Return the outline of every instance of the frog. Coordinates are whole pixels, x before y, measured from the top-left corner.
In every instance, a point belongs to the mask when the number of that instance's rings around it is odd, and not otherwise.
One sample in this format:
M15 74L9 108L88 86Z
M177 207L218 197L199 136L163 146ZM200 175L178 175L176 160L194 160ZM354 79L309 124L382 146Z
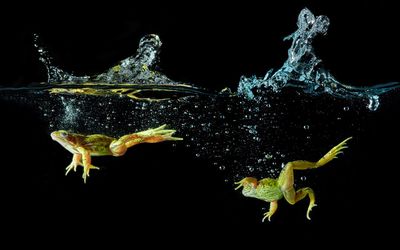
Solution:
M167 124L165 124L156 128L152 128L142 131L129 134L116 138L102 134L93 134L87 135L70 132L71 131L61 130L55 131L50 134L52 139L62 145L68 151L73 154L72 161L66 168L65 176L72 170L76 171L78 166L83 166L83 171L82 177L85 184L91 169L100 169L92 164L91 157L94 156L113 156L117 157L122 156L126 153L129 148L142 143L157 143L165 141L180 141L184 138L171 136L177 131L173 129L166 129Z
M258 180L253 177L246 177L234 183L236 186L235 190L242 188L242 192L243 196L262 200L270 203L269 210L263 214L262 223L267 219L271 222L271 218L277 210L278 206L278 200L284 198L289 204L293 205L308 196L309 198L309 203L306 215L307 220L311 220L310 215L311 210L316 206L315 201L315 195L313 189L307 187L295 190L294 185L294 170L302 170L320 168L339 156L339 154L343 153L343 149L347 148L347 142L353 137L348 137L330 150L321 158L315 162L300 160L292 161L285 164L280 173L278 178L265 178Z

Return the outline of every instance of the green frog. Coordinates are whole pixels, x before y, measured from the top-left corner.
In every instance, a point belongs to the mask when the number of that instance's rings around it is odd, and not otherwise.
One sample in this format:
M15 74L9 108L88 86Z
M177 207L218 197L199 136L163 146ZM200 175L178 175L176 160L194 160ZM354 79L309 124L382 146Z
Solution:
M266 219L270 220L272 216L276 211L278 207L278 200L284 198L289 203L293 205L304 198L308 195L310 202L307 210L306 217L310 220L310 213L312 208L316 206L314 193L312 189L308 187L302 188L296 191L294 187L294 170L303 170L317 168L323 166L332 160L336 158L338 154L342 153L343 149L347 148L346 142L352 138L349 137L334 147L320 159L316 162L305 161L301 160L293 161L289 162L285 165L277 179L269 178L258 180L252 177L246 177L234 184L239 185L234 189L236 190L243 187L242 192L243 196L254 198L268 202L270 202L270 206L269 211L265 213L262 222Z
M73 133L63 130L55 131L51 133L51 138L61 144L66 149L73 154L72 162L66 169L66 176L72 169L76 172L77 166L83 166L83 173L82 177L85 183L91 169L99 169L99 168L91 164L91 156L123 156L129 148L141 143L156 143L166 141L178 141L183 140L183 138L171 136L177 131L172 129L165 129L166 125L159 126L160 127L130 134L117 138L119 139L100 134L85 135L81 134Z

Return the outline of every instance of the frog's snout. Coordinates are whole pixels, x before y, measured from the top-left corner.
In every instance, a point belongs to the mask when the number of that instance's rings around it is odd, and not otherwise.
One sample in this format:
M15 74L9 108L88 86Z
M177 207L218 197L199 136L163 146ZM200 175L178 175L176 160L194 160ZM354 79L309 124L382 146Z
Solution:
M50 135L53 140L56 140L57 137L56 132L57 131L53 132L50 134Z

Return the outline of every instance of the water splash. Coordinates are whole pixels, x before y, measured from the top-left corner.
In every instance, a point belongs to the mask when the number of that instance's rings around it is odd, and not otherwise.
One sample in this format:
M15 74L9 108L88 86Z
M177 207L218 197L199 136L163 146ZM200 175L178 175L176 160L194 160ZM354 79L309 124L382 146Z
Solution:
M355 87L343 84L336 80L332 74L322 66L321 61L315 54L312 42L315 37L320 34L325 35L329 26L329 18L323 15L315 17L306 7L299 14L297 23L298 29L292 34L283 39L286 40L292 40L292 44L288 52L288 58L281 68L274 73L272 69L268 71L264 78L260 78L253 76L249 78L242 76L239 83L238 90L238 94L250 100L258 100L253 91L263 86L278 91L285 87L292 87L301 88L305 93L316 94L327 93L340 98L357 98L366 99L367 107L372 111L376 110L379 105L379 95L383 94L400 86L398 82L372 86L373 87Z
M61 69L61 68L54 66L53 61L45 47L40 45L38 35L34 34L34 46L36 47L39 54L39 59L45 66L47 70L49 83L69 83L73 84L91 82L116 84L120 83L161 84L177 84L178 82L173 81L161 73L155 70L155 68L162 43L158 36L154 34L146 35L141 39L135 56L132 56L120 61L118 64L100 74L92 76L76 76Z
M158 56L162 43L158 35L153 34L145 36L141 39L135 56L128 57L115 66L103 73L91 78L92 81L96 82L119 83L166 84L175 84L176 82L171 80L161 73L154 70L156 64L158 60Z
M41 42L38 35L34 33L33 37L34 43L34 47L38 49L37 50L39 54L39 59L44 65L46 67L48 79L47 82L50 83L64 83L66 82L71 83L69 82L80 83L85 82L89 80L89 76L76 76L71 73L69 73L54 65L53 59L49 54L49 53L41 43Z

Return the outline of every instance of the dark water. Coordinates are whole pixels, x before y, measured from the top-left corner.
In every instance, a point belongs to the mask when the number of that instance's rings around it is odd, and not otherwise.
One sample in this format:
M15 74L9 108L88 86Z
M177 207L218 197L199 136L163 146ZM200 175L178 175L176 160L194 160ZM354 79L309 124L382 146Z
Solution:
M15 220L32 226L43 223L56 228L66 225L88 225L92 229L99 228L103 232L119 225L140 228L149 233L174 226L191 229L203 226L225 230L232 228L256 228L260 232L270 233L290 228L302 234L324 235L319 229L338 227L342 230L336 234L350 237L353 229L372 234L383 223L396 223L395 213L397 150L398 134L399 91L392 91L379 96L380 106L374 111L368 108L369 98L347 98L329 93L312 94L299 88L284 88L277 92L267 86L255 91L258 100L218 93L224 86L236 91L241 76L262 75L270 68L280 68L287 55L282 38L294 31L297 14L305 6L298 3L292 7L270 6L276 10L267 13L254 6L236 9L228 13L214 9L205 21L203 14L185 15L185 24L169 9L161 11L146 23L139 17L121 22L117 27L104 21L57 21L54 28L45 21L22 24L23 29L12 29L9 42L17 53L10 56L10 62L18 62L4 71L2 85L6 87L19 87L32 82L46 81L46 71L36 60L37 55L30 36L32 32L41 33L43 41L55 55L53 61L75 75L96 75L135 52L137 43L144 34L158 33L164 43L157 69L176 81L194 83L213 94L161 102L140 102L118 97L51 95L46 92L8 95L1 99L3 134L3 161L2 188L4 207ZM387 6L364 4L365 13L356 12L357 8L332 5L323 6L306 4L316 14L327 14L332 24L328 36L317 40L314 45L318 55L339 80L355 86L366 86L399 80L395 38L390 35L398 24ZM132 148L123 158L99 157L92 161L103 170L92 173L87 184L83 184L79 171L64 177L64 170L72 156L49 137L52 130L67 129L83 133L104 133L116 136L167 123L186 139L182 143L143 145ZM315 160L333 146L348 136L354 137L345 153L327 166L313 171L295 172L298 187L311 186L315 191L318 205L311 213L312 222L305 218L307 201L291 206L282 199L271 223L260 223L268 204L261 201L246 198L233 189L233 182L245 176L265 177L278 175L282 163L295 159ZM97 34L106 29L110 34ZM90 40L83 35L89 32Z

